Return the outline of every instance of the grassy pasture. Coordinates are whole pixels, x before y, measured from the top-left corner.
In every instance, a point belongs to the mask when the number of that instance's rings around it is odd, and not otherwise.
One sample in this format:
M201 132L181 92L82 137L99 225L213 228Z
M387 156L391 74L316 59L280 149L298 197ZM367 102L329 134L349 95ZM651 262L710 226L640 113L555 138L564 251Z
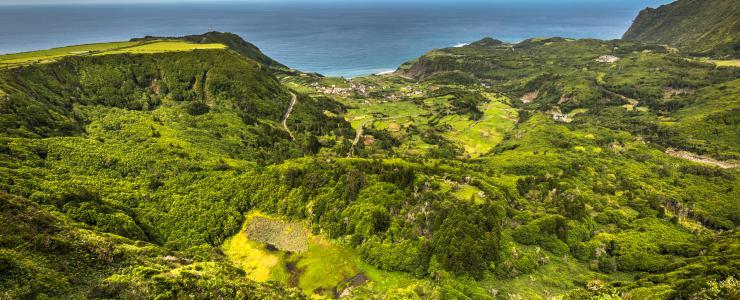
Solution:
M504 133L512 128L517 119L517 112L504 103L497 101L491 101L483 107L484 116L479 120L475 121L470 120L465 116L455 115L451 115L444 117L442 122L451 126L452 130L448 131L445 135L448 139L460 143L464 148L466 153L474 157L482 155L489 151L503 139Z
M125 48L138 45L142 42L112 42L110 43L99 43L62 47L45 50L0 55L0 66L15 65L19 65L37 62L44 62L67 56L94 53L100 53L116 49Z
M10 67L19 66L37 63L44 63L51 62L64 57L80 55L103 55L129 53L154 53L178 51L188 51L202 49L223 49L227 46L220 44L195 44L182 41L172 41L160 40L162 41L130 42L120 42L102 43L79 45L56 48L45 50L0 55L0 67Z
M321 237L313 236L309 245L309 250L296 259L296 266L300 272L300 276L298 280L298 287L307 294L315 294L331 296L330 292L333 288L338 286L346 279L351 278L359 273L360 257L350 248L336 245Z
M254 241L271 245L280 250L301 253L307 251L308 243L306 234L302 224L295 222L285 222L264 217L255 216L249 221L245 232L249 239Z
M350 110L346 116L348 120L354 128L358 128L361 124L370 120L377 120L382 121L385 119L389 120L392 118L411 117L418 116L427 112L427 111L412 102L406 101L400 101L396 102L374 103L367 105L362 105Z
M445 180L441 180L443 181L439 181L440 186L440 190L444 192L450 192L453 196L459 200L464 201L470 201L474 196L475 202L473 203L479 204L484 202L480 195L481 190L471 185L458 183Z
M318 298L333 297L333 289L359 273L361 261L357 253L350 248L334 244L323 237L309 234L301 223L284 221L258 212L252 212L247 217L241 231L229 239L223 244L222 248L227 257L236 265L245 270L249 279L261 282L273 281L299 288L304 292ZM289 251L288 249L299 250L301 251Z
M159 42L144 43L131 47L104 52L103 55L108 54L133 53L157 53L162 52L185 51L213 49L224 49L227 47L222 44L197 44L180 41L157 41Z
M222 246L222 250L231 262L246 271L248 279L260 282L275 282L297 288L315 299L323 299L334 298L335 292L340 293L346 288L353 284L353 293L358 296L378 295L378 293L394 293L413 284L428 285L427 281L417 279L408 274L380 270L362 261L358 253L350 247L339 244L320 235L312 235L299 223L286 221L255 211L248 214L240 232L228 239ZM259 224L261 232L258 237L273 240L286 240L295 235L296 225L305 234L306 250L300 253L284 251L278 247L272 248L268 244L255 241L250 229L255 224ZM361 282L350 283L358 278L362 278Z
M740 59L735 59L733 60L708 60L708 62L712 63L719 67L740 67Z
M512 128L517 119L517 112L504 103L504 99L493 98L490 102L482 105L480 109L484 113L482 118L476 121L470 120L468 116L451 113L452 106L450 103L452 95L424 99L420 102L408 101L384 102L373 102L359 105L349 110L345 117L355 128L371 126L378 130L386 130L403 141L398 150L408 154L421 152L430 147L419 138L414 136L405 136L405 129L412 125L422 132L430 127L430 122L435 115L446 115L438 120L437 127L448 127L443 136L447 139L462 146L467 154L474 158L486 153L502 140L504 133Z
M272 279L272 274L281 261L281 257L267 250L265 246L257 242L249 240L245 232L246 228L243 228L240 232L226 241L222 247L224 253L229 259L233 263L243 269L247 272L247 277L251 280L259 282L265 282Z

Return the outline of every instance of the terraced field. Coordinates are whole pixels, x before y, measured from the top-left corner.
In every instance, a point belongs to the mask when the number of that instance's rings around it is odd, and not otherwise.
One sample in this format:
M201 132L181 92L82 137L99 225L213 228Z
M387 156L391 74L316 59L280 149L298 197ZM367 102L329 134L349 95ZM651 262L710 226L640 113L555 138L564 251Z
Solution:
M345 116L355 129L368 128L385 131L402 141L396 150L408 154L422 154L432 146L420 139L419 134L429 130L440 130L444 138L463 148L464 154L470 157L477 157L486 153L502 140L504 133L512 128L517 119L517 112L506 103L506 98L493 95L486 95L489 102L479 105L482 116L479 120L473 120L467 115L457 114L450 103L455 97L447 95L436 97L397 101L376 100L359 104L351 103L354 107L349 110Z
M514 125L517 119L517 112L506 104L495 100L483 106L482 110L484 114L480 120L473 121L459 115L452 115L444 117L441 122L449 125L453 128L445 134L447 138L460 144L464 147L466 153L473 157L479 156L488 152L503 139L504 133L511 129Z

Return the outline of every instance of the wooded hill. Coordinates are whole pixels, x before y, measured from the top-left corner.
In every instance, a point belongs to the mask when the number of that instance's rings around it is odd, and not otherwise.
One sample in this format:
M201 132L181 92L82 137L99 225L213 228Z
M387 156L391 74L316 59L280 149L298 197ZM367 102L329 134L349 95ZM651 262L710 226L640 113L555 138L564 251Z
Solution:
M183 38L148 38L123 44L87 46L95 51L69 53L65 50L13 56L14 62L0 69L0 278L0 298L257 299L320 297L440 299L734 299L739 295L740 245L739 113L740 68L703 60L648 42L557 38L531 39L513 45L488 38L464 47L435 50L401 66L396 74L351 79L331 78L290 70L261 54L257 48L231 34L211 33Z

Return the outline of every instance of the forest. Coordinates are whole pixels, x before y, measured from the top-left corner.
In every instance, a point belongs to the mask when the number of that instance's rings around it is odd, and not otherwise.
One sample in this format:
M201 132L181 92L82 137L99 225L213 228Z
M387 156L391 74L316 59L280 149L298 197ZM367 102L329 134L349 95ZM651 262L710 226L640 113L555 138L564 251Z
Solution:
M14 64L0 64L0 280L0 299L300 299L304 298L419 299L735 299L740 298L740 172L740 126L740 67L719 63L728 57L684 51L648 41L551 38L531 39L514 44L486 38L466 46L434 50L400 66L395 73L346 79L296 71L276 62L236 35L213 32L198 36L141 38L122 43L88 46L99 51L75 56L46 51L0 58Z

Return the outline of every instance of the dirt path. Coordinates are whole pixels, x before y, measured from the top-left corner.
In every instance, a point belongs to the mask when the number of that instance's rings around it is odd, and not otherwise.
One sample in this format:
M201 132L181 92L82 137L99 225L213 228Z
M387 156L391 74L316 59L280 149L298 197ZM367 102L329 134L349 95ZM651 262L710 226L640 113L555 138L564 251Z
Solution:
M289 118L295 104L296 104L297 100L297 96L292 92L290 92L292 98L290 104L283 117L281 121L281 123L284 128L288 133L293 141L295 138L293 134L290 130L287 125L287 119Z
M699 163L714 165L715 166L726 169L732 168L736 168L740 167L740 165L732 162L722 161L717 160L710 157L700 155L686 151L675 150L670 148L666 150L666 154L671 156L688 160Z
M352 145L349 152L347 157L351 157L353 156L355 147L359 141L363 134L363 129L366 123L372 121L372 119L371 119L360 124L359 128L356 131L356 135L352 143Z
M357 131L356 130L356 135L352 143L353 146L357 144L359 141L363 133L363 129L365 125L366 122L368 121L361 123Z

